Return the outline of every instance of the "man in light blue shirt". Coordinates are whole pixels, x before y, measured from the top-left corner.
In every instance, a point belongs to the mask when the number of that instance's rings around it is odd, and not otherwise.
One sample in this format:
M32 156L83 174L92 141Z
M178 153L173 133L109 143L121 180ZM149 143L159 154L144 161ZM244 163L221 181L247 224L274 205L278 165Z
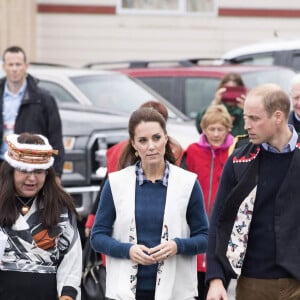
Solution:
M22 84L21 88L17 94L13 94L9 89L6 83L3 98L3 135L4 139L7 135L14 133L14 126L17 114L22 100L24 96L27 85L26 79ZM7 150L7 145L6 143L2 143L0 151L0 157L3 161L4 157L4 154Z
M0 163L7 148L5 140L5 136L12 133L21 133L26 132L45 135L54 149L58 149L59 153L55 160L54 167L59 178L62 174L64 158L64 151L62 135L62 125L57 105L54 99L49 93L38 86L38 80L27 74L28 65L26 61L26 55L23 49L17 46L13 46L6 49L3 54L3 69L6 73L6 77L0 80L0 115Z

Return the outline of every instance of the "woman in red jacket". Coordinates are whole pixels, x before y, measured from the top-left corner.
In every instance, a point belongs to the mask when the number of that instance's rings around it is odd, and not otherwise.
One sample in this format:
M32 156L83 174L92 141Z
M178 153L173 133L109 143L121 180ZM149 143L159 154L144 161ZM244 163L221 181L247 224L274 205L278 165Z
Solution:
M232 126L232 119L225 106L221 104L216 105L211 105L204 114L200 125L203 131L198 142L189 145L185 153L185 162L187 170L196 173L203 192L205 203L205 207L209 218L212 211L215 196L218 188L219 182L224 165L228 157L229 148L233 144L234 138L230 133ZM197 258L198 282L198 296L200 300L205 299L204 285L205 273L206 270L205 255L198 255Z

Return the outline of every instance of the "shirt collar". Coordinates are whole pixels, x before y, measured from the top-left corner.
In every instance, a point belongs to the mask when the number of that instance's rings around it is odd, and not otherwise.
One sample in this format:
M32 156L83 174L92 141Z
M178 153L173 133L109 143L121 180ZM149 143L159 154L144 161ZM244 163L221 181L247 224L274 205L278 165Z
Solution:
M17 94L13 94L9 89L7 83L7 81L6 81L4 89L4 96L12 96L16 97L16 96L18 97L23 96L27 87L27 80L24 80L24 81L20 89Z
M143 170L141 166L141 161L138 161L135 166L136 178L137 176L138 184L140 185L144 184L144 183L149 181L146 177ZM164 175L161 179L155 181L161 182L164 186L166 186L167 188L169 175L170 169L170 163L166 160Z
M298 140L298 135L295 129L292 125L288 124L289 128L292 133L292 136L287 145L282 149L281 153L285 153L289 152L294 151ZM276 149L270 145L266 143L263 143L262 146L264 149L270 152L277 153L279 153L277 149Z
M298 116L294 111L294 115L296 119L296 120L300 121L300 116Z

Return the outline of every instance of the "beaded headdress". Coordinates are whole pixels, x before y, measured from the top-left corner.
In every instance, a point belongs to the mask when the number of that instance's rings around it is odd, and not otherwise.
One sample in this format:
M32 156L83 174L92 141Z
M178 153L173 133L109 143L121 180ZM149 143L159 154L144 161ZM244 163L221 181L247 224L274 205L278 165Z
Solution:
M5 140L8 146L8 150L4 155L4 159L14 168L16 168L30 172L36 169L42 169L46 170L52 166L54 162L53 154L58 154L58 150L53 150L52 146L49 143L47 138L41 135L37 135L43 140L45 144L36 144L22 143L18 142L19 135L15 134L11 134L6 137Z

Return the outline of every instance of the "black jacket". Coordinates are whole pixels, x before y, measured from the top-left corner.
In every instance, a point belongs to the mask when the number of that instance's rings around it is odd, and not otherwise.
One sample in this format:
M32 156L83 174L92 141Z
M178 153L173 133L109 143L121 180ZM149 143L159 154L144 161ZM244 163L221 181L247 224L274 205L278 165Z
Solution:
M25 132L41 134L47 137L51 146L55 149L59 150L59 154L53 158L55 158L54 167L58 176L61 176L63 168L64 158L64 151L62 135L62 125L57 105L53 97L45 90L37 86L38 81L30 75L27 75L27 88L16 118L14 132L18 134ZM2 78L0 81L0 111L3 112L3 96L6 78ZM0 112L0 143L3 143L3 114Z

